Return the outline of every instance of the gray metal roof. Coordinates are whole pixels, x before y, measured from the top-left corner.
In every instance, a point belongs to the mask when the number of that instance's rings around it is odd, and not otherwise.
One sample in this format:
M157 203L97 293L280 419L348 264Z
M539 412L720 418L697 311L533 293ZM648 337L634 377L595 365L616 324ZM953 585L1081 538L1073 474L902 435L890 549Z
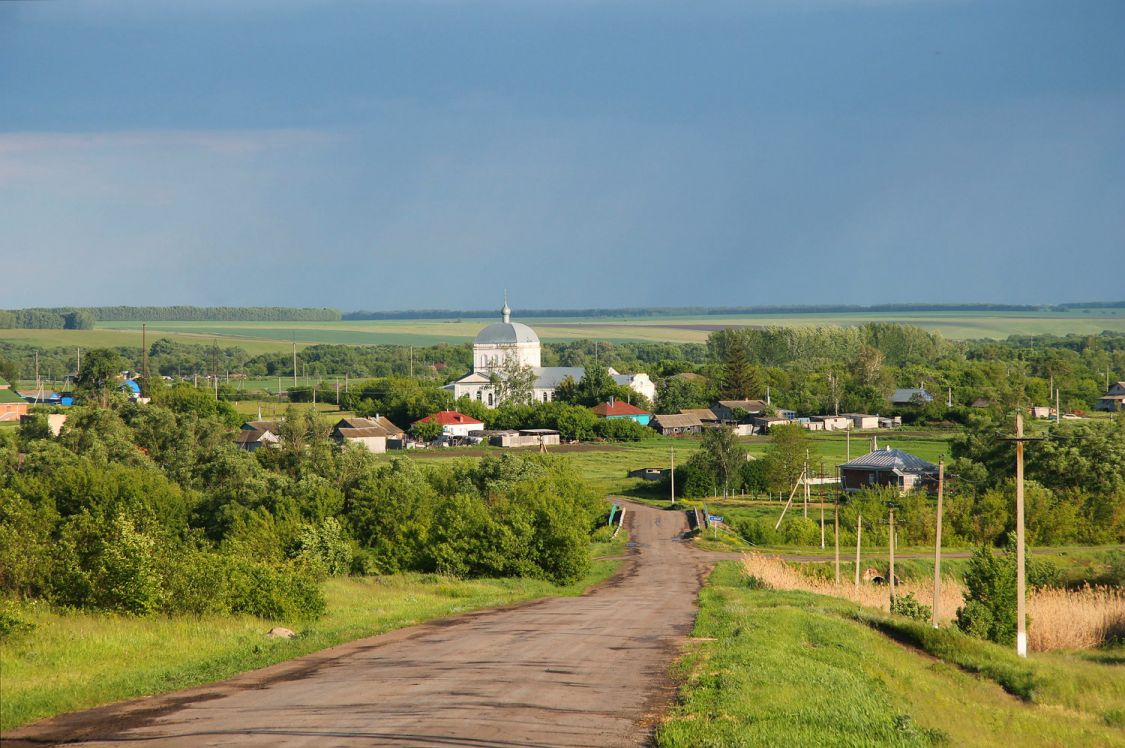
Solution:
M479 332L475 339L475 344L504 344L527 343L540 343L539 338L532 328L521 323L515 322L498 322L487 326Z
M936 473L938 469L936 465L901 450L888 447L864 455L840 466L844 468L856 468L881 471L897 471L901 473L914 474Z
M581 380L585 373L585 367L531 367L536 376L535 388L557 388L567 376L572 377L576 383Z

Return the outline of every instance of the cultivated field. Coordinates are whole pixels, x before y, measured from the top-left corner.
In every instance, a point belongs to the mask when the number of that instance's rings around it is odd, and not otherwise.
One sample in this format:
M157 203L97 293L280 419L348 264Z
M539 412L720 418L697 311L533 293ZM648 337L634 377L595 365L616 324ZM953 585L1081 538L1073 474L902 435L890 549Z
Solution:
M544 341L555 342L587 338L611 341L704 342L711 331L725 327L778 325L783 326L852 325L875 321L910 324L938 332L951 339L1002 338L1012 334L1095 334L1105 330L1125 332L1125 309L1090 309L1065 312L965 312L774 314L715 316L554 318L516 318L534 327ZM423 345L470 342L479 330L494 320L453 318L429 320L385 320L325 322L153 322L148 325L149 335L205 344L217 338L221 346L238 345L253 353L289 350L295 341L299 348L314 343L362 345L386 344ZM0 330L0 339L45 346L77 346L140 345L140 322L102 322L93 331L40 330Z

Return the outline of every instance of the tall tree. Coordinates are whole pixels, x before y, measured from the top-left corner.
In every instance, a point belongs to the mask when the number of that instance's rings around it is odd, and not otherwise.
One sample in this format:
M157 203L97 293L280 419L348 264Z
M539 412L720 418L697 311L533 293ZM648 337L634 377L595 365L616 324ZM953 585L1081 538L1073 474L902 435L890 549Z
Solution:
M101 407L108 407L111 393L116 389L118 377L129 364L123 357L110 349L95 349L88 352L83 358L82 369L76 382L78 391L87 399Z
M722 486L724 497L729 496L730 486L740 481L740 470L746 459L745 451L738 441L733 429L723 426L718 428L708 429L704 432L702 443L702 449L708 456L718 484Z
M496 405L513 404L526 404L532 401L534 392L535 374L530 366L522 365L515 356L506 356L499 369L490 373L490 379L496 398Z
M774 426L770 430L771 443L765 449L766 475L771 491L788 490L796 482L805 466L808 443L806 432L799 424Z
M721 386L721 394L728 399L747 399L762 396L764 388L761 373L751 362L748 346L745 337L736 333L727 337L723 358L723 370Z

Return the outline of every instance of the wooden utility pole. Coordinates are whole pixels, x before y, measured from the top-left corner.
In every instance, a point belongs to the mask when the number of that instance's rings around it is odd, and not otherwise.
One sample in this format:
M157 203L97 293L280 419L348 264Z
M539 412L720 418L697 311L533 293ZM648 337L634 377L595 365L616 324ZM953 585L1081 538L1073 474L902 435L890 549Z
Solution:
M892 609L895 601L895 536L894 513L894 505L889 508L889 577L890 605Z
M861 514L857 513L856 553L855 572L855 587L858 589L860 582L861 543L862 529L862 519Z
M932 615L932 626L937 629L939 625L941 586L941 558L942 536L944 470L943 456L939 456L938 470L938 485L936 515L934 585Z

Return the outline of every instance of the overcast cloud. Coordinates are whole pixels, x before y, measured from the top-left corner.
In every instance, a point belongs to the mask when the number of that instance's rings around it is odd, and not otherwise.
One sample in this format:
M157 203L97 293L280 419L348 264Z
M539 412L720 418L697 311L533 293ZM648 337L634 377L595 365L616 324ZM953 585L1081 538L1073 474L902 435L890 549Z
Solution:
M0 284L0 306L124 304L273 304L375 309L490 307L507 286L517 307L922 302L1046 303L1125 298L1120 268L1125 245L1125 9L1121 2L777 2L697 4L618 2L322 2L273 3L0 3L0 262L21 280Z

